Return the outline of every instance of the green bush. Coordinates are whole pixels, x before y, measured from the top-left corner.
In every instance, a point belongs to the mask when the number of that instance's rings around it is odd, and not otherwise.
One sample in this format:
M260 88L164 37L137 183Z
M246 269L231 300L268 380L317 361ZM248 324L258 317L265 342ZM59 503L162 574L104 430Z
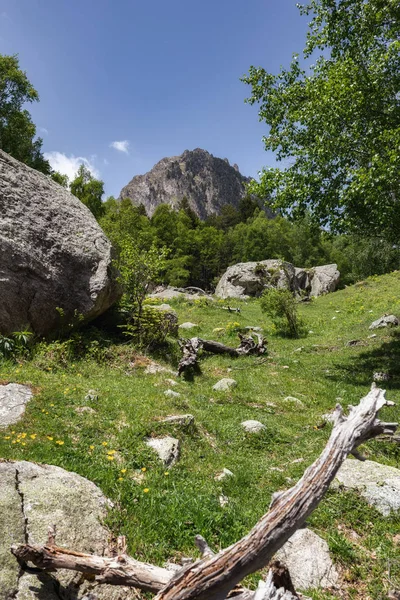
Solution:
M18 331L6 336L0 335L0 358L14 358L23 355L27 355L29 351L29 346L30 340L32 336L32 332L26 331Z
M289 289L278 289L272 288L265 291L261 298L261 310L271 317L278 331L291 337L298 337L304 327L302 322L298 315L296 299Z

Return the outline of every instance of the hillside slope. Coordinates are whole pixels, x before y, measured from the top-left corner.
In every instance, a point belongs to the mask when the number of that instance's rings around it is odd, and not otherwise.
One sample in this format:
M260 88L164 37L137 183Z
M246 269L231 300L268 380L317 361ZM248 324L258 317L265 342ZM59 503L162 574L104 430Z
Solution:
M266 510L273 492L291 486L323 449L332 427L322 417L340 401L345 409L368 393L374 371L388 371L387 397L397 405L383 410L382 418L387 421L400 421L400 329L369 331L369 324L386 312L400 315L400 276L398 272L365 281L298 307L310 333L296 340L279 337L270 321L261 312L258 300L239 303L242 313L232 315L220 309L224 301L208 305L203 301L172 301L181 322L197 323L199 336L235 345L239 327L262 326L269 342L269 355L264 359L249 357L234 359L224 356L202 357L202 374L191 381L180 380L172 389L181 395L167 398L164 394L176 377L168 371L146 374L145 368L153 358L138 356L127 345L110 346L104 336L93 330L85 335L89 350L86 358L79 358L82 343L74 353L73 340L41 347L33 359L0 363L1 380L30 384L36 392L22 421L0 435L0 457L55 464L76 472L95 482L116 504L108 522L115 533L127 535L130 552L137 558L159 563L194 554L193 536L200 532L214 549L227 546L244 534ZM341 591L307 591L314 600L338 598L382 599L391 587L400 588L400 514L384 517L355 493L332 488L308 521L308 526L326 539L339 572ZM145 444L146 437L170 434L181 440L181 457L177 464L167 470ZM381 439L364 445L361 452L371 460L400 468L399 445ZM195 417L193 426L160 423L160 416L189 413ZM239 423L252 418L266 425L266 430L256 437L244 433ZM233 377L238 385L227 393L217 393L211 388L221 377ZM170 347L165 368L175 370L178 357ZM213 477L225 467L235 475L218 482ZM84 399L89 389L98 390L99 399L89 402ZM229 499L225 507L220 505L221 494ZM15 441L25 432L25 446ZM81 407L88 404L93 412L81 412ZM286 400L289 395L298 399L301 404ZM390 563L390 584L386 577Z

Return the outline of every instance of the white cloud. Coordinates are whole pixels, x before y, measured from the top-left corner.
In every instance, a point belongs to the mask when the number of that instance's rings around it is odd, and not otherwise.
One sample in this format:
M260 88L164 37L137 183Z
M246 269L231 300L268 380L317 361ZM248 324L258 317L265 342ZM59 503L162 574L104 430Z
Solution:
M104 165L108 166L109 165L109 161L105 158L103 159Z
M52 168L57 171L68 176L70 181L74 179L78 170L80 165L83 164L91 173L93 177L98 178L100 177L100 173L92 163L93 157L90 160L84 157L76 157L73 155L67 156L67 155L57 151L44 153L45 160L48 160Z
M115 141L110 144L110 148L111 147L119 151L124 153L129 154L129 146L130 142L128 140L124 140L122 141Z
M44 127L39 127L38 130L40 134L48 135L49 131Z

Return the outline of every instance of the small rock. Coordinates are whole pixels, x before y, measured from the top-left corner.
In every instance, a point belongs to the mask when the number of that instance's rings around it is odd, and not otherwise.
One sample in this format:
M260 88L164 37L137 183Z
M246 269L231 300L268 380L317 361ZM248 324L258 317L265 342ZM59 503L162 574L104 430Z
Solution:
M215 481L220 481L227 477L231 477L233 476L233 472L226 468L222 468L224 469L219 473L214 476Z
M334 413L326 413L321 416L322 420L328 423L334 423L335 419L334 417Z
M155 362L151 362L146 368L144 372L146 374L156 374L162 372L174 373L172 371L159 364Z
M166 466L171 466L176 463L179 457L179 440L170 436L166 436L162 438L151 438L146 440L146 444L150 447L158 454L159 458L163 461Z
M299 399L295 397L291 396L288 396L283 399L283 401L284 403L289 405L296 406L300 408L304 408L305 406L303 402Z
M338 574L329 554L328 543L312 531L308 529L300 529L295 532L278 552L275 556L275 558L285 563L289 570L293 584L296 589L314 589L320 587L336 587L339 580Z
M289 366L287 365L282 366L283 369L289 369Z
M229 498L226 496L222 494L219 497L219 501L220 505L222 508L229 504Z
M300 347L294 350L293 352L302 352L304 349L303 345L302 347Z
M304 458L301 457L301 458L296 459L292 461L292 464L295 464L304 462Z
M185 322L180 325L179 324L179 328L183 329L187 329L188 330L193 329L198 327L198 325L190 322Z
M170 423L187 427L193 424L194 422L194 416L190 414L186 414L184 415L172 415L164 418L161 422L164 423Z
M386 466L370 460L362 461L346 459L339 470L336 476L336 481L347 489L357 489L367 502L375 507L379 512L385 516L389 516L391 511L400 511L400 470L394 467Z
M377 334L372 334L368 336L368 339L373 339L377 337Z
M14 383L10 383L6 385L0 385L0 428L4 428L19 421L22 417L25 411L25 407L27 403L33 396L31 389L27 386Z
M399 325L399 321L397 317L393 315L385 315L373 322L369 327L370 330L376 329L378 328L395 327Z
M165 379L164 381L171 386L175 386L178 385L178 382L172 379Z
M228 391L231 387L236 387L237 383L236 380L228 378L223 378L214 385L212 389L216 391Z
M256 420L246 420L241 423L241 425L245 430L246 431L250 433L258 433L266 429L265 425L260 422Z
M153 306L151 307L155 309L157 310L166 311L174 311L174 310L169 304L165 303L162 304Z
M350 347L352 346L356 346L360 344L361 343L363 343L359 340L355 339L356 340L351 340L347 342L346 346Z
M87 413L88 414L96 414L96 411L92 408L88 406L81 406L83 407L79 407L75 408L75 412L79 414Z
M99 397L99 393L95 390L89 390L86 395L85 398L86 401L97 401Z
M182 395L178 392L176 392L170 389L167 390L163 392L166 397L177 398L181 396Z
M389 381L391 377L390 374L389 374L385 372L375 372L373 375L373 380L376 382L387 382Z
M257 326L247 326L246 325L245 330L250 331L258 332L262 332L264 330L261 327Z

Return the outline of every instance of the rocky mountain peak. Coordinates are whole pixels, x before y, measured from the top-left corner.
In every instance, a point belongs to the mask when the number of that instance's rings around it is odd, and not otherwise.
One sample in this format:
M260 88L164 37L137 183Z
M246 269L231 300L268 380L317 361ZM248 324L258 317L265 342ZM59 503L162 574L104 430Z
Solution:
M205 150L198 148L193 150L185 150L182 155L163 158L147 174L135 176L121 191L119 199L130 198L135 205L143 204L149 216L153 214L158 205L165 204L177 208L181 200L186 197L191 207L201 220L213 214L219 214L223 206L227 204L237 207L240 200L246 195L246 184L251 180L240 173L237 165L231 166L228 160L215 157Z

